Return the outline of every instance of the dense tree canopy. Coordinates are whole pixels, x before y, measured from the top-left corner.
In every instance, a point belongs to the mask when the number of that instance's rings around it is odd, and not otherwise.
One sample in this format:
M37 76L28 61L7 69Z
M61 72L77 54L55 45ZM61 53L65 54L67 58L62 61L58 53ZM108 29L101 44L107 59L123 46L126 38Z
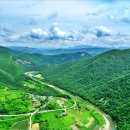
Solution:
M130 116L128 113L130 107L128 107L130 100L130 95L129 97L130 91L130 51L129 49L127 50L113 50L96 56L89 59L79 61L75 62L67 63L60 65L53 66L45 71L43 72L46 78L46 80L58 86L70 91L75 94L80 96L83 98L88 100L94 104L98 106L104 111L108 113L116 122L118 126L121 130L129 130L130 128Z

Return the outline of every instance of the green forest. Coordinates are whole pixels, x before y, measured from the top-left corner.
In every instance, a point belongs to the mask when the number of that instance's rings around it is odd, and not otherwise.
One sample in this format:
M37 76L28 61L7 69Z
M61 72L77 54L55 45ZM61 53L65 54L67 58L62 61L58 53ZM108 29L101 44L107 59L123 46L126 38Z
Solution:
M117 124L119 130L129 130L130 128L130 114L128 113L130 110L130 106L129 108L130 102L130 51L129 49L127 50L112 50L93 57L85 60L81 60L76 62L67 63L60 65L55 65L43 72L46 78L46 80L52 83L57 86L69 91L76 95L77 95L89 101L97 106L102 110L111 116L113 119Z

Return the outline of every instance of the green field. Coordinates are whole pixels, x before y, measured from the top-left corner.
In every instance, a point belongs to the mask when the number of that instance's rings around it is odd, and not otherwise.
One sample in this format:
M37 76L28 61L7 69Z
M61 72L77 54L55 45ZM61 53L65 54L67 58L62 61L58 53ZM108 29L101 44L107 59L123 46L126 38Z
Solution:
M74 125L77 128L81 130L94 129L103 127L104 123L104 120L101 114L99 114L99 112L93 108L72 95L68 94L68 96L63 96L69 98L57 97L52 97L54 98L50 101L49 102L45 108L41 109L40 108L40 113L33 116L33 124L37 123L40 125L40 129L49 130L72 130L72 126ZM67 94L67 92L64 92L64 94ZM87 124L91 123L90 124L90 125ZM88 121L91 120L93 121ZM66 113L65 111L66 109Z
M26 113L34 110L34 106L32 105L33 101L32 99L26 98L27 94L24 92L16 90L14 90L8 87L4 86L0 86L0 93L1 91L0 100L0 110L1 114L15 114Z
M11 130L28 130L29 128L29 120L24 120L14 123L10 129Z
M74 109L70 109L66 111L68 112L64 115L60 114L64 112L65 111L60 110L56 110L53 112L49 111L45 113L35 115L33 118L33 123L36 124L34 123L39 123L40 127L41 130L43 129L48 130L72 130L71 125L75 125L78 128L82 130L85 129L97 128L97 127L99 128L103 126L104 125L104 121L101 115L96 112L92 111L88 111L84 108L80 108ZM89 121L90 118L93 118L93 121L89 128L85 127L85 126Z
M17 117L11 116L9 117L0 117L0 130L14 130L15 128L23 128L21 127L27 128L27 124L26 126L27 122L26 124L27 120L29 120L29 116L19 116ZM19 129L21 130L23 129Z

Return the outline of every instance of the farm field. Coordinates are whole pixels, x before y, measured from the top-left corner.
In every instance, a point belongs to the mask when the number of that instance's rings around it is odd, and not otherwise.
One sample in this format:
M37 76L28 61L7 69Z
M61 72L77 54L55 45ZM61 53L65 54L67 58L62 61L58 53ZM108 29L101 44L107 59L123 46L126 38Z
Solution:
M0 117L0 130L13 130L17 129L20 130L25 129L23 130L28 130L29 120L29 116L16 116L18 117L12 116L3 116L5 117Z
M33 124L38 123L40 127L40 129L53 130L61 129L62 130L70 130L74 129L73 127L77 128L78 129L90 129L95 127L96 129L97 127L99 128L103 126L104 122L102 116L95 111L91 109L87 109L87 107L85 107L85 104L80 104L78 101L78 107L77 105L74 107L63 106L63 108L60 108L60 105L58 108L54 108L53 103L56 107L57 102L53 102L56 100L54 100L49 104L40 112L33 117ZM86 125L88 124L90 119L92 120L90 124L91 125Z
M16 130L14 129L18 130L16 129L21 130L28 130L29 126L29 120L27 119L25 120L19 121L13 124L11 128L9 129L12 130Z

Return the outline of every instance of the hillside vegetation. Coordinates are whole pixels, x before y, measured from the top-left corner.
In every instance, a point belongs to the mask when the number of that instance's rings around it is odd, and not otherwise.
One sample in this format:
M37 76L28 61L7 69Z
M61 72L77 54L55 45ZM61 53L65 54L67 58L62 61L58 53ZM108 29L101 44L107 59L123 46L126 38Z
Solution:
M24 75L23 77L24 72L28 71L32 71L36 70L36 71L45 69L46 68L55 64L59 64L71 61L74 61L79 59L83 59L91 57L92 56L87 53L83 52L72 53L68 54L54 55L50 55L32 54L24 52L19 52L15 51L2 47L0 47L0 81L1 83L6 82L15 82L24 77Z
M128 110L129 112L130 110L129 104L130 100L130 51L129 49L127 50L114 50L106 52L91 58L79 61L52 66L52 67L43 72L46 78L46 80L73 93L82 97L83 98L88 100L97 106L98 106L112 117L116 122L119 130L129 130L130 128L130 114L128 114Z
M68 54L53 55L49 55L33 54L21 52L17 52L13 51L12 53L14 57L15 57L18 62L19 63L23 65L21 66L23 66L25 70L41 70L47 68L52 65L57 64L65 63L70 61L74 61L79 59L83 59L91 57L92 56L87 53L83 52L70 53Z
M63 63L68 61L75 60L81 58L82 58L81 53L72 54L68 54L53 56L46 56L38 54L21 53L16 51L13 51L9 49L2 47L0 47L0 84L1 98L0 103L1 101L1 110L0 108L1 113L10 113L13 111L15 111L15 107L17 109L16 103L17 105L18 101L21 103L20 99L21 100L24 100L24 95L19 98L20 96L20 94L19 94L21 91L25 93L31 93L36 95L45 96L62 96L60 93L51 88L48 88L46 85L39 83L36 81L35 82L25 74L26 71L42 70L42 69L47 67L50 64L58 64L63 62ZM89 54L85 53L83 53L83 58L86 57L86 58L90 56ZM13 96L19 99L18 100L12 100ZM25 107L23 102L26 102L26 100L24 101L22 101L23 107ZM5 87L7 91L3 92ZM10 95L11 99L7 97ZM2 92L4 93L6 94L2 94ZM14 108L12 107L14 104ZM11 102L11 104L8 103ZM18 113L20 111L19 109Z
M0 48L0 83L6 83L4 84L8 83L7 84L16 82L18 80L21 78L23 72L22 72L23 70L22 69L16 62L10 53L8 49L1 47Z
M0 47L0 113L3 114L24 113L29 111L28 107L31 106L32 102L30 99L27 99L26 96L29 93L31 93L35 95L46 96L61 96L61 94L53 89L51 88L49 88L45 85L32 81L32 79L28 77L24 74L25 72L25 71L24 67L27 65L23 66L24 65L19 63L13 53L15 53L14 52L2 47Z

